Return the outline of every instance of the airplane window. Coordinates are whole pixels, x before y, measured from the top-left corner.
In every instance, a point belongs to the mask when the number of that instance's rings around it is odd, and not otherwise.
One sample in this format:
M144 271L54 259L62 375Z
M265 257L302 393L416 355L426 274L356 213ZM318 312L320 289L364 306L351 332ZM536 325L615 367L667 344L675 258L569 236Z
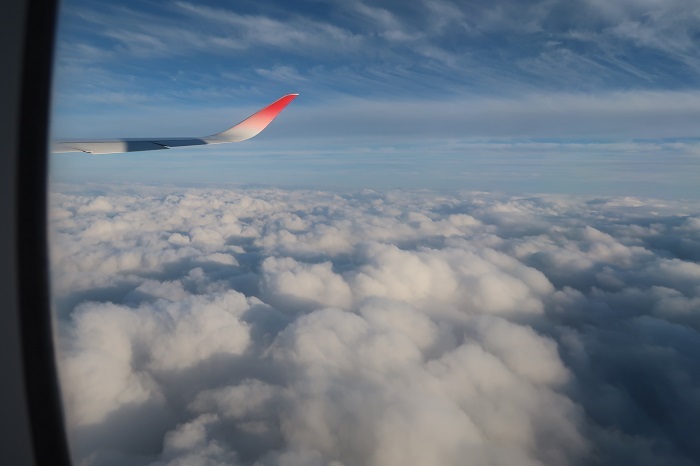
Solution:
M148 1L65 0L61 6L54 73L49 209L51 287L61 388L73 462L83 465L239 464L243 465L696 464L700 459L700 397L700 188L700 18L695 1L416 1Z

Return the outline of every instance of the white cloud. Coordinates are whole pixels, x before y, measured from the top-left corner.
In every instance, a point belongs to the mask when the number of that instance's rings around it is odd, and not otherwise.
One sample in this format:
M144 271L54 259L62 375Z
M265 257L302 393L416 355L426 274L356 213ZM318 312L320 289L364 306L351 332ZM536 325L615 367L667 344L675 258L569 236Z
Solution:
M700 349L700 297L697 236L700 205L632 198L514 197L483 193L387 192L332 193L316 191L131 188L103 188L99 197L72 188L51 195L53 289L59 325L59 355L62 385L74 457L81 464L242 464L275 465L328 464L463 464L466 457L474 464L581 464L596 459L602 463L690 464L700 456L695 443L700 406L694 394L700 378L694 359Z
M310 310L321 307L331 307L350 308L352 301L352 293L350 288L341 276L332 271L332 264L328 262L317 264L302 264L291 258L282 258L268 257L263 262L261 267L262 283L262 295L272 304L281 309L293 309L298 306L303 307L310 306Z

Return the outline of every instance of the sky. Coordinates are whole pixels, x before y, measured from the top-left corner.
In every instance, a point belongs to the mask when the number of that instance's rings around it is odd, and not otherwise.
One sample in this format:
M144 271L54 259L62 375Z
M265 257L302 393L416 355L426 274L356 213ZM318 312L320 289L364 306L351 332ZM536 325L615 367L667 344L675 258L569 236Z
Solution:
M228 145L112 155L51 154L49 233L57 357L71 453L78 466L310 466L685 465L700 464L700 364L700 5L691 0L451 1L150 1L116 2L64 0L57 39L52 133L56 139L201 136L225 129L285 94L300 94L264 132L249 141Z
M62 181L136 181L149 183L236 184L240 183L353 188L448 188L533 192L607 193L613 195L651 195L672 198L698 198L700 103L700 17L694 0L674 0L669 2L616 0L457 2L438 1L400 2L319 1L155 2L112 2L67 0L63 2L57 47L53 135L57 139L139 137L200 136L223 130L288 92L301 94L261 136L236 145L105 157L96 163L74 155L52 155L54 175ZM136 164L149 168L134 174Z

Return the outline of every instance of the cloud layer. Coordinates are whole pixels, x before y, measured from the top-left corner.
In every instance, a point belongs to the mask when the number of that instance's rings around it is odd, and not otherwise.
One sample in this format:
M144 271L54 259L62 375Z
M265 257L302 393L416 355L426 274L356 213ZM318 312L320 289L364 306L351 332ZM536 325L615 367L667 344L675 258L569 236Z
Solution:
M157 464L359 465L432 464L691 464L700 458L698 445L700 324L700 205L628 198L514 197L472 192L448 193L406 191L338 193L268 189L233 190L145 188L96 188L92 192L65 188L51 195L53 285L58 323L61 373L67 417L75 460L86 465Z

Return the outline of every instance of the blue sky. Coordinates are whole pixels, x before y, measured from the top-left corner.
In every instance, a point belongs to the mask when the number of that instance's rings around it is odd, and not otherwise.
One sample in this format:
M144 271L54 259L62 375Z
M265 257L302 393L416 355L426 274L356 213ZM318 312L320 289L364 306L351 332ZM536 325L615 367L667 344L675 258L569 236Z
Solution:
M700 175L700 11L693 0L659 2L622 0L458 2L436 1L359 1L113 2L64 0L56 61L54 135L58 138L197 136L222 130L287 92L298 92L302 95L262 134L249 142L219 147L91 158L74 155L54 155L53 174L61 182L109 181L166 184L270 184L279 186L456 188L516 192L557 192L700 198L697 180Z

